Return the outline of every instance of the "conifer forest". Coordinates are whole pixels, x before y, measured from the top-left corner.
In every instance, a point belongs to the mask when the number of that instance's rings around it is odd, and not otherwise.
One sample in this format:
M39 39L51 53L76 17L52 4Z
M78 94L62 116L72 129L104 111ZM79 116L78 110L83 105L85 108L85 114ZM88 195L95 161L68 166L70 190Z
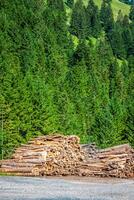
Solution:
M32 138L42 135L46 135L55 133L59 134L70 135L74 134L79 136L83 144L95 142L99 147L103 148L124 143L129 143L134 147L134 4L128 6L131 8L127 16L120 9L118 15L114 15L114 11L111 6L112 0L103 0L100 9L93 0L89 0L86 5L84 0L19 0L1 0L0 3L0 48L1 52L0 59L0 159L10 157L14 149L18 147L21 143L25 143Z

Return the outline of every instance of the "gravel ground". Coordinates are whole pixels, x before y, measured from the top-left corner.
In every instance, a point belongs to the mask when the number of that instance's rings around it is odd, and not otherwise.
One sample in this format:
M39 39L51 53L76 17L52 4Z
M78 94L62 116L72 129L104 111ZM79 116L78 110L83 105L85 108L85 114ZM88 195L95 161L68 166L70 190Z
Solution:
M110 179L78 178L80 179L73 177L62 179L64 178L36 178L14 177L2 177L1 175L0 180L0 200L134 200L134 180Z

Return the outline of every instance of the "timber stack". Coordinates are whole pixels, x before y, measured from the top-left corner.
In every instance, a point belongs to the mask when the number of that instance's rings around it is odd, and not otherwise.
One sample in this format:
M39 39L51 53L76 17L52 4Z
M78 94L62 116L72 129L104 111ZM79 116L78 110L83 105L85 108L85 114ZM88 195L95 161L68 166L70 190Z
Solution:
M127 144L123 144L125 145L121 145L105 149L101 150L97 150L92 147L92 145L88 146L89 145L83 147L86 153L86 163L84 163L78 167L79 174L87 176L97 176L108 177L127 178L134 178L134 149L133 149ZM94 149L93 153L93 157L91 156L92 154L92 149Z
M97 148L95 144L80 145L80 139L76 136L68 136L54 135L52 136L42 136L29 141L27 145L22 145L16 150L11 159L1 161L0 166L0 171L9 174L13 174L25 176L45 176L64 175L87 176L115 177L124 178L134 178L134 150L127 144L109 148L101 150Z
M81 149L79 142L80 142L78 137L76 136L64 136L59 135L55 136L45 136L39 137L31 141L29 141L27 145L22 145L20 148L16 149L15 153L13 155L12 159L2 161L0 169L1 172L12 174L21 175L31 176L58 175L75 175L75 168L80 162L84 161L85 155L84 157L84 153Z

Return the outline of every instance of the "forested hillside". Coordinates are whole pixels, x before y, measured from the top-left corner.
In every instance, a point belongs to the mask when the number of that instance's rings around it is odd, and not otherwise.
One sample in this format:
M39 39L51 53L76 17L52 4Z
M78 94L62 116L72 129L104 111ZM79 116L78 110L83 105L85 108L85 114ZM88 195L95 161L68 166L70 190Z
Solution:
M111 5L113 12L113 13L115 17L116 18L118 14L118 12L120 9L125 16L125 14L128 15L129 14L130 6L121 2L122 1L117 0L113 0L111 1ZM101 3L102 5L103 0L94 0L95 4L100 8L101 8ZM83 1L85 4L86 6L88 4L88 0L83 0Z
M90 0L86 8L82 0L78 0L75 4L73 0L62 1L62 0L1 0L0 3L0 21L1 28L0 41L1 45L0 70L0 158L10 156L14 148L36 136L55 133L72 134L77 134L83 143L92 142L96 142L98 146L105 147L128 142L134 145L134 6L131 6L130 12L128 16L119 11L117 18L114 20L111 4L111 0L103 0L100 10L92 0ZM70 17L66 11L69 9L72 9Z

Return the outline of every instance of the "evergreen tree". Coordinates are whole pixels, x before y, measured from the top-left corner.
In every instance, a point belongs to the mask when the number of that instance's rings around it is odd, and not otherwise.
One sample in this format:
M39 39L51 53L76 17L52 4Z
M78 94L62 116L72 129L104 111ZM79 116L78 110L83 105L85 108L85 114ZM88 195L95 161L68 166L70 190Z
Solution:
M83 143L87 140L91 140L92 136L89 133L92 125L94 121L94 114L93 116L94 110L94 88L95 90L94 81L94 74L92 71L94 67L94 62L92 61L93 51L93 46L91 46L91 44L81 40L76 50L73 55L71 67L67 77L69 87L69 96L71 101L75 107L76 112L72 118L71 117L72 121L73 124L77 124L76 129L76 130L82 139ZM80 133L85 133L83 134Z
M96 37L100 34L101 28L99 16L99 13L98 8L93 1L94 0L90 0L88 3L88 5L86 9L87 25L87 35L90 35Z
M77 64L83 60L84 58L84 62L88 67L89 68L90 68L90 64L92 61L92 57L91 48L93 48L91 43L89 44L86 43L86 41L80 40L79 44L77 48L73 54L72 57L71 62L71 66L73 66Z
M132 5L130 11L129 15L130 21L131 19L133 23L134 21L134 5Z
M132 43L131 43L131 47L130 47L129 52L131 52L131 55L134 55L134 5L133 4L130 11L129 17L131 19L131 22L130 23L131 36L132 36ZM130 53L129 53L130 54Z
M75 4L73 9L72 14L70 25L70 33L78 37L79 38L85 38L86 36L86 29L87 31L86 22L86 17L85 8L83 4L83 1L82 0L78 0Z
M125 15L123 19L122 26L123 24L123 29L122 36L124 43L125 49L127 53L127 55L131 55L132 53L132 43L133 43L132 39L132 35L130 27L129 20L128 16Z
M114 60L116 61L113 64L113 74L110 80L110 84L112 92L112 94L110 100L110 105L111 113L113 116L113 125L114 125L113 129L117 136L119 141L121 142L121 141L125 140L124 136L123 136L125 129L125 122L126 118L127 110L125 106L126 100L126 94L127 96L126 89L127 89L125 83L125 78L123 75L122 66L119 65L118 61Z
M46 24L48 29L55 34L58 43L62 48L67 50L69 47L70 42L68 38L67 27L67 22L66 11L64 5L63 0L58 0L54 1L48 0L47 3L47 7L44 12L43 14L45 23Z
M68 4L66 5L72 9L74 5L74 0L67 0L66 4Z
M134 133L133 135L134 129L134 100L133 102L134 96L134 86L133 82L134 78L134 56L129 56L128 61L129 61L128 68L129 66L129 71L128 88L127 90L128 94L126 103L127 111L128 109L127 114L126 123L126 127L125 127L126 129L124 133L125 140L126 138L134 147Z
M97 45L96 53L96 59L94 71L94 83L96 86L94 90L94 111L95 119L93 124L91 128L91 131L95 142L103 147L104 147L111 143L115 142L115 141L112 136L113 134L112 116L110 112L109 103L109 68L111 64L113 61L113 57L112 50L108 42L105 38L101 38Z
M114 55L121 59L121 58L125 58L126 56L126 51L125 47L124 40L122 33L123 30L122 27L121 23L123 23L123 22L119 22L119 18L118 16L118 20L115 24L108 37L113 51Z
M105 31L106 31L107 35L109 35L109 34L113 28L114 24L113 12L112 11L111 5L108 1L108 4L107 1L103 0L101 7L100 13L100 17L102 25L103 26Z

